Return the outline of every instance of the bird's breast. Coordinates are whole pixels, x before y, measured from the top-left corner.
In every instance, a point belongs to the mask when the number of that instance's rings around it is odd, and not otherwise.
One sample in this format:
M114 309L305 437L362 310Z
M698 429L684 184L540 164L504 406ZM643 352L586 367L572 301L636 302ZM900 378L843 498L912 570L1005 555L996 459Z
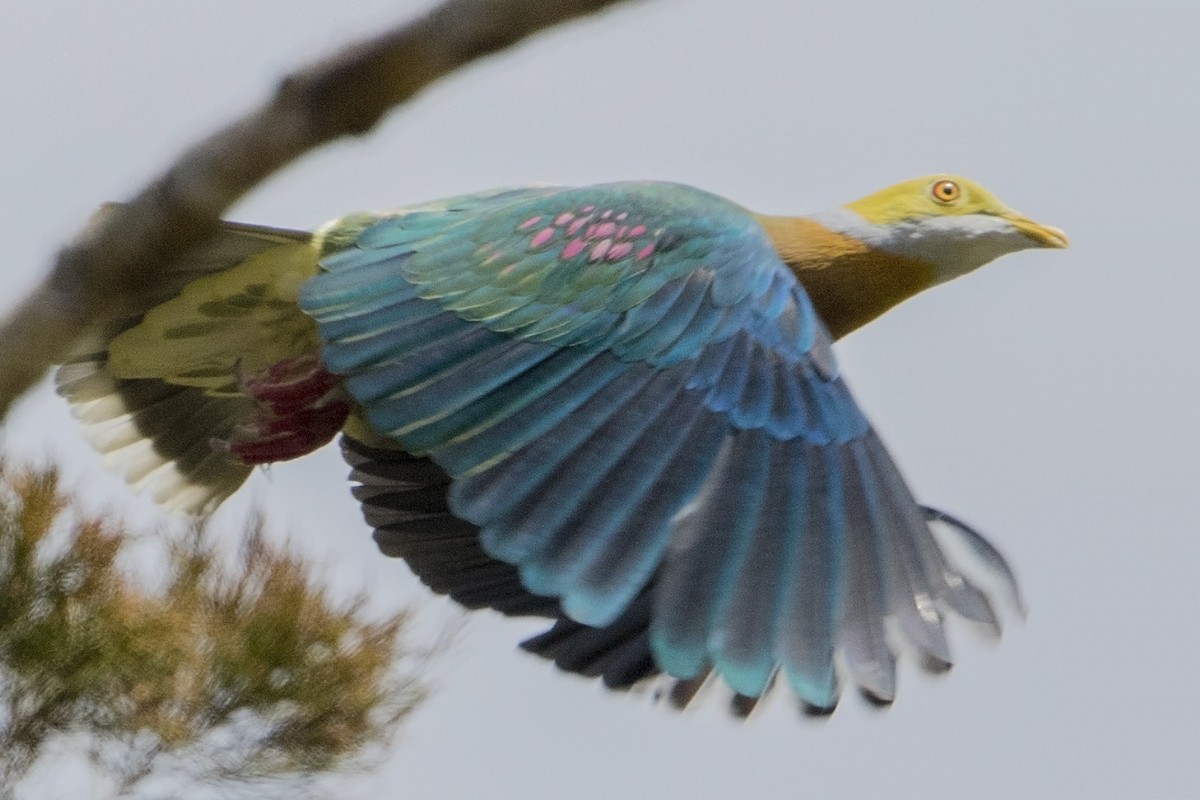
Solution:
M848 234L832 230L815 219L761 216L760 221L783 260L792 270L810 297L819 315L836 340L877 317L896 305L933 284L936 270L933 265L918 260L881 251Z

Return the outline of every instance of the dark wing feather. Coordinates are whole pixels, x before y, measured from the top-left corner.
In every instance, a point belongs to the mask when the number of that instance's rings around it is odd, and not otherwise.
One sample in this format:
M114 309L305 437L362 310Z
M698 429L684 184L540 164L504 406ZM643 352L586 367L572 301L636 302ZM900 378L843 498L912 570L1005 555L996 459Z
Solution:
M551 629L522 643L524 649L555 662L562 669L591 677L601 677L610 688L626 688L660 673L649 650L648 632L653 592L645 590L616 621L600 629L570 621L555 598L533 594L523 587L516 567L488 556L478 542L478 528L452 515L446 495L451 482L445 472L428 458L413 456L395 448L373 447L346 434L341 441L343 455L351 466L354 496L362 503L366 520L375 530L375 540L386 555L403 558L419 579L436 592L447 595L467 608L490 608L509 616L538 616L556 620Z

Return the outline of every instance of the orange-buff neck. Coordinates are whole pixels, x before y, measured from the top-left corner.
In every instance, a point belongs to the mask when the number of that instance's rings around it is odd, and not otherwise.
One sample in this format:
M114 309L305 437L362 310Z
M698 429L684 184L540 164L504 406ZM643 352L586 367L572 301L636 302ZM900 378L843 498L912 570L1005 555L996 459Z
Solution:
M935 268L924 262L875 250L857 239L831 230L810 218L757 215L757 219L769 235L782 259L793 271L809 295L819 315L836 340L877 317L904 300L931 286L934 280Z

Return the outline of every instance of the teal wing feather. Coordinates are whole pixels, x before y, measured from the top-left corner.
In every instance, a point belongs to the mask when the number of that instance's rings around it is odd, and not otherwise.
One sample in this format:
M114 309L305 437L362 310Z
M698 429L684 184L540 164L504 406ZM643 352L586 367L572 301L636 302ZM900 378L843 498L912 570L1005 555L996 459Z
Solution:
M839 693L833 655L840 651L853 681L882 701L894 694L894 658L884 631L888 618L929 658L949 664L941 609L996 624L988 600L949 565L897 470L837 373L829 337L806 295L749 212L713 195L678 185L623 183L584 189L534 188L470 197L397 213L365 226L350 245L323 258L323 272L302 290L301 306L319 322L327 367L340 374L374 430L416 456L428 456L453 478L448 500L455 516L476 526L486 554L516 567L526 591L557 598L566 617L596 629L611 625L654 583L648 638L658 668L680 679L695 678L713 667L738 694L759 696L779 669L808 704L831 708Z

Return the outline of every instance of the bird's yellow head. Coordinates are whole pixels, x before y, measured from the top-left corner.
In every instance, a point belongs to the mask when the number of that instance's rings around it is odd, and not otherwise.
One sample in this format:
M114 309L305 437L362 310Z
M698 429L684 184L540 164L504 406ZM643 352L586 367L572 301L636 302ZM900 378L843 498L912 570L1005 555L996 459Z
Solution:
M853 237L878 250L928 263L935 268L934 283L939 283L967 273L1004 254L1030 248L1062 248L1069 244L1066 235L1058 228L1038 223L1008 207L987 189L965 178L944 174L920 178L897 184L817 217L827 227Z
M950 175L934 175L897 184L846 205L806 217L758 217L784 262L794 271L834 338L847 334L921 291L969 272L1002 255L1028 248L1066 248L1068 239L1060 229L1038 223L1004 205L988 190L970 180Z

